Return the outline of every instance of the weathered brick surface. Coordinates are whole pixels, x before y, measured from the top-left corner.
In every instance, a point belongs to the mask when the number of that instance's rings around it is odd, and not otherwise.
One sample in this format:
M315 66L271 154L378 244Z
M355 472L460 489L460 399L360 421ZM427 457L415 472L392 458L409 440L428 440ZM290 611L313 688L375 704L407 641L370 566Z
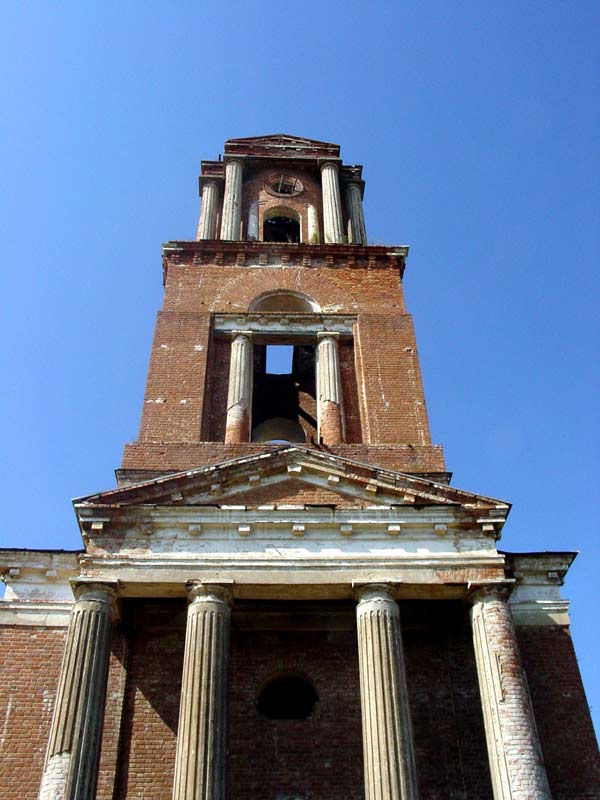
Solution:
M39 791L66 633L65 628L57 628L8 626L0 628L0 708L0 783L2 797L6 800L36 800Z
M307 242L309 238L308 233L308 219L307 208L311 203L318 211L318 218L322 221L321 183L318 177L309 175L296 169L286 168L285 175L300 180L304 188L300 195L290 195L284 196L274 195L265 188L265 180L274 175L281 175L281 170L272 167L252 171L254 172L245 174L242 211L242 238L246 236L246 222L249 216L250 206L253 201L258 201L258 206L260 239L262 239L264 220L276 209L289 209L298 214L300 218L301 232L301 241ZM323 231L321 223L319 240L323 241ZM285 211L281 215L285 216Z
M526 671L553 800L598 800L600 796L600 755L569 629L558 627L517 627L517 635L524 667Z
M229 496L227 502L233 504L243 504L250 507L269 504L278 505L290 504L335 505L342 507L362 508L368 505L358 498L349 495L345 497L329 490L296 480L285 480L254 490Z
M399 271L393 268L317 267L259 267L194 263L193 257L184 255L173 261L167 275L163 309L158 317L145 394L139 441L127 446L122 463L124 469L184 469L219 459L226 454L217 448L209 459L202 459L201 451L188 446L210 441L218 445L224 442L230 347L229 337L211 332L211 313L247 312L253 299L264 292L288 289L308 295L326 312L357 315L354 342L341 340L339 350L347 444L402 445L387 465L406 471L436 472L444 470L441 448L434 448L431 442L411 318L406 314ZM310 444L316 442L314 386L299 386L300 420ZM359 457L368 458L367 451L361 451Z
M145 800L157 800L170 797L172 792L185 634L185 602L166 602L135 605L124 613L123 629L127 640L128 654L123 713L120 728L120 743L113 799L139 798Z
M232 621L231 684L230 797L251 799L279 794L359 798L363 797L358 664L352 604L348 605L344 625L307 630L290 625L287 630L255 629L239 617L240 605L236 604ZM173 776L186 614L184 601L128 601L113 640L98 794L99 800L160 800L170 796ZM430 800L492 800L470 625L464 608L458 604L434 602L401 603L406 663L421 796ZM598 752L570 638L563 628L518 628L518 634L554 800L596 800L600 795ZM1 699L0 778L6 800L35 800L38 791L65 636L65 629L6 627L0 630L0 664L9 681ZM313 718L305 721L264 720L255 712L259 688L270 675L287 670L304 672L314 683L321 698Z
M245 444L227 445L209 442L187 443L137 442L125 446L122 464L122 470L130 470L138 478L146 471L157 474L172 471L191 469L219 462L260 453L272 449L276 449L277 445L261 444ZM318 447L321 451L388 469L396 470L410 474L417 473L444 473L445 465L441 448L436 446L359 445L349 444ZM127 473L121 477L127 480Z

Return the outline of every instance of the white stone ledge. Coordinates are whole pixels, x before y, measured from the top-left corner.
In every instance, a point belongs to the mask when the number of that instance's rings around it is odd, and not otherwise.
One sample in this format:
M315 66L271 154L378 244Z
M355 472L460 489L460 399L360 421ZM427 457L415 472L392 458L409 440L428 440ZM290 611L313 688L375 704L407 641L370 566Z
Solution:
M543 600L530 600L526 602L510 602L513 617L515 624L520 627L549 626L570 626L569 607L569 601L565 600L555 601L551 602Z
M52 627L68 627L72 603L25 603L5 601L0 601L0 625L5 626Z

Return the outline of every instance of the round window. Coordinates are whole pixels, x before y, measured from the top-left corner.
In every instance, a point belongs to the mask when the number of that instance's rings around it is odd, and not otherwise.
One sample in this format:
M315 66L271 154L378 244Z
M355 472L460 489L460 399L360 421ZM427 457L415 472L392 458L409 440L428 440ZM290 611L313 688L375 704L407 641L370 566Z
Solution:
M265 189L271 194L278 196L291 196L300 194L303 190L303 185L301 181L294 177L288 176L282 173L269 176L265 182Z
M262 689L258 697L257 708L259 715L268 719L306 719L312 712L318 700L317 692L307 679L299 675L285 675L276 677L267 683Z

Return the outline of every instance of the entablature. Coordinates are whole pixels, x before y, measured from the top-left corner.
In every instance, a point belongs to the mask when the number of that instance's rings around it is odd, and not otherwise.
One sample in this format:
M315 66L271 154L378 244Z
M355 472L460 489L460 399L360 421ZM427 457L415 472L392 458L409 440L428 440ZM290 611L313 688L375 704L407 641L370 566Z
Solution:
M380 245L336 244L288 243L247 240L232 241L228 240L206 239L195 241L171 241L163 244L163 279L166 283L168 270L182 264L246 267L250 268L271 267L340 268L363 269L397 269L402 279L409 250L407 245Z

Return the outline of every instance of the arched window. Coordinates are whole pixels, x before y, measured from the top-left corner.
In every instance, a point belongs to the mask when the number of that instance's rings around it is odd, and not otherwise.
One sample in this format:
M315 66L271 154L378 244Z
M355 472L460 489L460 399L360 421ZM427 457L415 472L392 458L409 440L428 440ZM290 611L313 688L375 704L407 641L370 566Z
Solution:
M301 234L300 215L292 209L283 207L274 207L266 211L263 223L263 241L268 242L297 243L301 242Z
M268 719L282 720L286 719L301 720L310 716L318 700L317 692L311 682L304 676L300 674L288 674L274 677L267 681L260 691L257 703L258 714Z
M279 311L293 313L311 313L319 311L319 306L308 296L297 292L286 290L277 290L264 293L258 296L250 303L249 310L254 312L261 311L274 312Z

